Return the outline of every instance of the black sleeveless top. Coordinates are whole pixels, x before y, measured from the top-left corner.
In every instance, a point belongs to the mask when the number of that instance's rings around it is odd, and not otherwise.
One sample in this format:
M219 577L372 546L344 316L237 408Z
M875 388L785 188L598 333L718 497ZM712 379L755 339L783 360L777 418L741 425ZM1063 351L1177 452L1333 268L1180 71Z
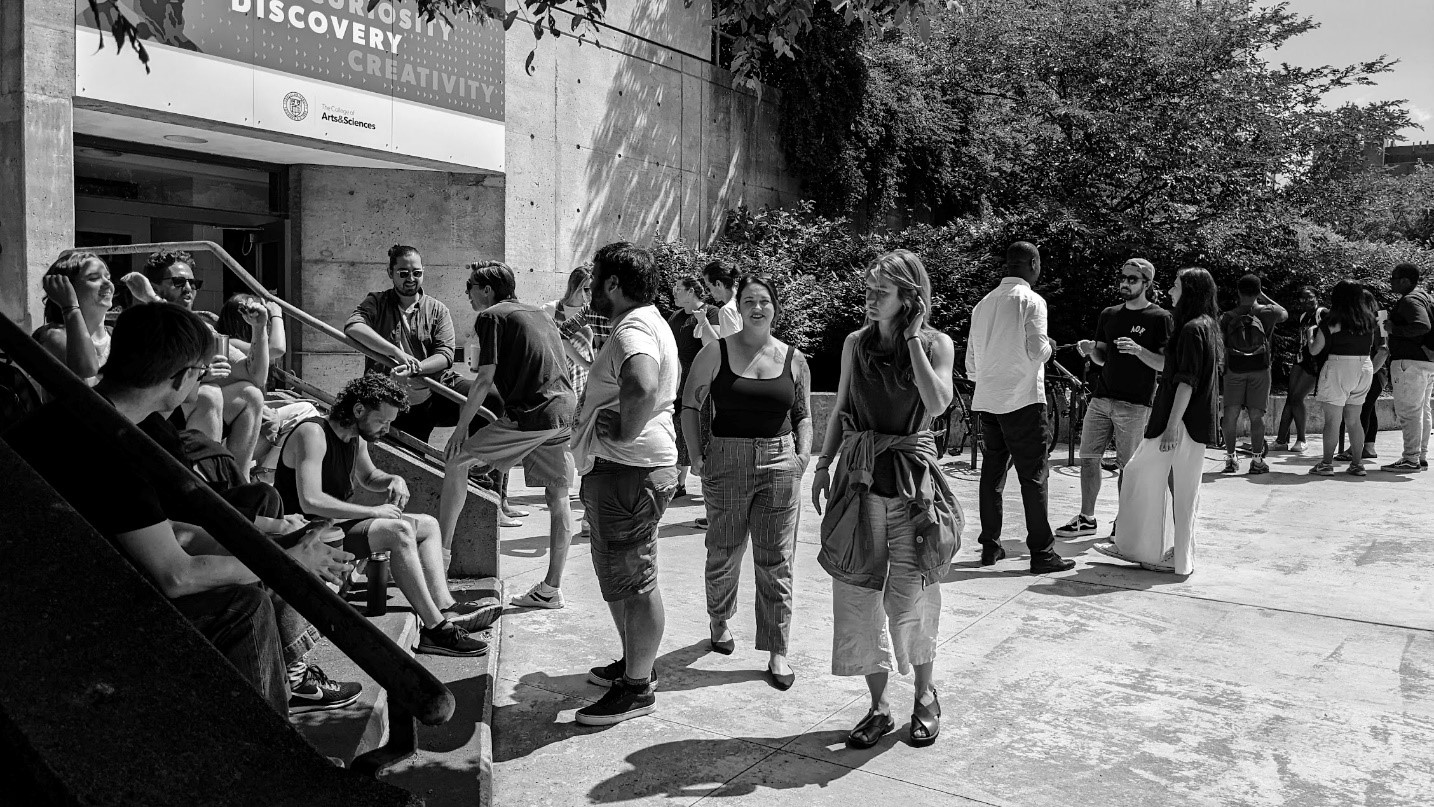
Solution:
M353 473L358 447L356 442L345 441L336 434L325 417L313 417L299 423L285 440L291 439L299 427L309 423L318 423L325 434L326 450L322 464L321 491L342 501L348 501L353 493ZM281 460L275 472L275 485L283 500L285 513L303 513L298 495L296 472Z
M712 436L743 438L773 438L790 434L792 430L791 411L796 400L797 390L791 367L796 348L788 347L782 373L777 377L770 379L756 379L738 375L729 368L727 338L720 341L720 368L712 383L711 396L715 409L712 425Z

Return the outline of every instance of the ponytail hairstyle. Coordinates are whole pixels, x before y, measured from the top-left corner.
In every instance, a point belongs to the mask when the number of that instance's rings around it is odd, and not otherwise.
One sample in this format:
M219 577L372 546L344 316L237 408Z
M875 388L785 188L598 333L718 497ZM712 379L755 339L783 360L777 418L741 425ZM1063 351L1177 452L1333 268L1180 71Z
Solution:
M928 273L920 259L913 252L898 248L875 259L866 269L866 277L885 280L896 286L902 307L893 326L898 334L903 333L920 310L918 303L924 306L928 319L922 326L921 343L925 346L934 331L929 324L931 309L931 286ZM869 321L859 332L858 343L865 371L874 372L877 359L882 354L879 326ZM915 383L908 340L898 338L893 357L896 366L898 381Z

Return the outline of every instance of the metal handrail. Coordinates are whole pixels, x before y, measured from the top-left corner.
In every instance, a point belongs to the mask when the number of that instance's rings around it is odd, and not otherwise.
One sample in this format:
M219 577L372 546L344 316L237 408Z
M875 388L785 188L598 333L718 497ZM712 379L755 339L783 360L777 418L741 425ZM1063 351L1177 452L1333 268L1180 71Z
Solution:
M99 256L144 254L165 251L208 252L212 254L249 289L253 295L276 305L294 320L348 346L368 358L390 367L396 365L393 360L370 349L329 324L272 293L221 247L212 241L196 240L196 241L162 242L77 248L65 250L61 256L76 252L88 252ZM430 378L414 376L437 394L461 405L466 401L466 396Z
M440 725L452 717L456 703L452 692L409 654L280 548L212 489L200 477L155 443L10 319L0 315L0 346L77 419L124 452L125 459L162 489L179 492L208 515L206 526L215 539L356 663L412 715L428 725Z

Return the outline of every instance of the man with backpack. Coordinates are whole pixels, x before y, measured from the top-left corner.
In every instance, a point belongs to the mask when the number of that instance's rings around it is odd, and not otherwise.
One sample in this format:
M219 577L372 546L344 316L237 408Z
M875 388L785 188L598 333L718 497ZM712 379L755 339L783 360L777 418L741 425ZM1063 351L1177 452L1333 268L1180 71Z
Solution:
M1250 474L1266 474L1269 469L1265 460L1264 417L1271 386L1271 341L1275 326L1288 318L1287 310L1263 293L1260 278L1248 273L1237 281L1238 305L1221 315L1221 328L1225 345L1225 372L1223 388L1223 428L1227 456L1223 473L1238 473L1239 465L1236 456L1236 431L1241 410L1248 412L1252 450L1255 455L1248 470Z
M1418 472L1428 467L1427 457L1431 428L1434 422L1430 399L1434 386L1434 332L1430 329L1434 318L1434 300L1420 285L1420 268L1412 263L1401 263L1392 269L1390 286L1393 292L1402 296L1390 311L1388 318L1391 380L1393 389L1395 412L1402 422L1403 444L1400 460L1382 467L1387 472Z

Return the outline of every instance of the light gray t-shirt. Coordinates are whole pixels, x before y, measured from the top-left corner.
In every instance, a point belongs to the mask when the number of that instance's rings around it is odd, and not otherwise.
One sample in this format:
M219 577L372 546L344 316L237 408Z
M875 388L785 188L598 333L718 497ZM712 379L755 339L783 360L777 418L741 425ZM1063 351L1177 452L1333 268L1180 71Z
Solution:
M590 471L596 457L635 467L662 467L675 465L678 457L673 423L680 373L676 344L670 328L655 306L647 305L632 310L612 324L612 333L595 357L587 381L586 397L574 431L573 451L579 474ZM636 355L650 355L658 362L658 384L657 399L653 413L637 439L629 443L622 443L596 435L596 413L602 409L619 409L620 372L627 360Z

